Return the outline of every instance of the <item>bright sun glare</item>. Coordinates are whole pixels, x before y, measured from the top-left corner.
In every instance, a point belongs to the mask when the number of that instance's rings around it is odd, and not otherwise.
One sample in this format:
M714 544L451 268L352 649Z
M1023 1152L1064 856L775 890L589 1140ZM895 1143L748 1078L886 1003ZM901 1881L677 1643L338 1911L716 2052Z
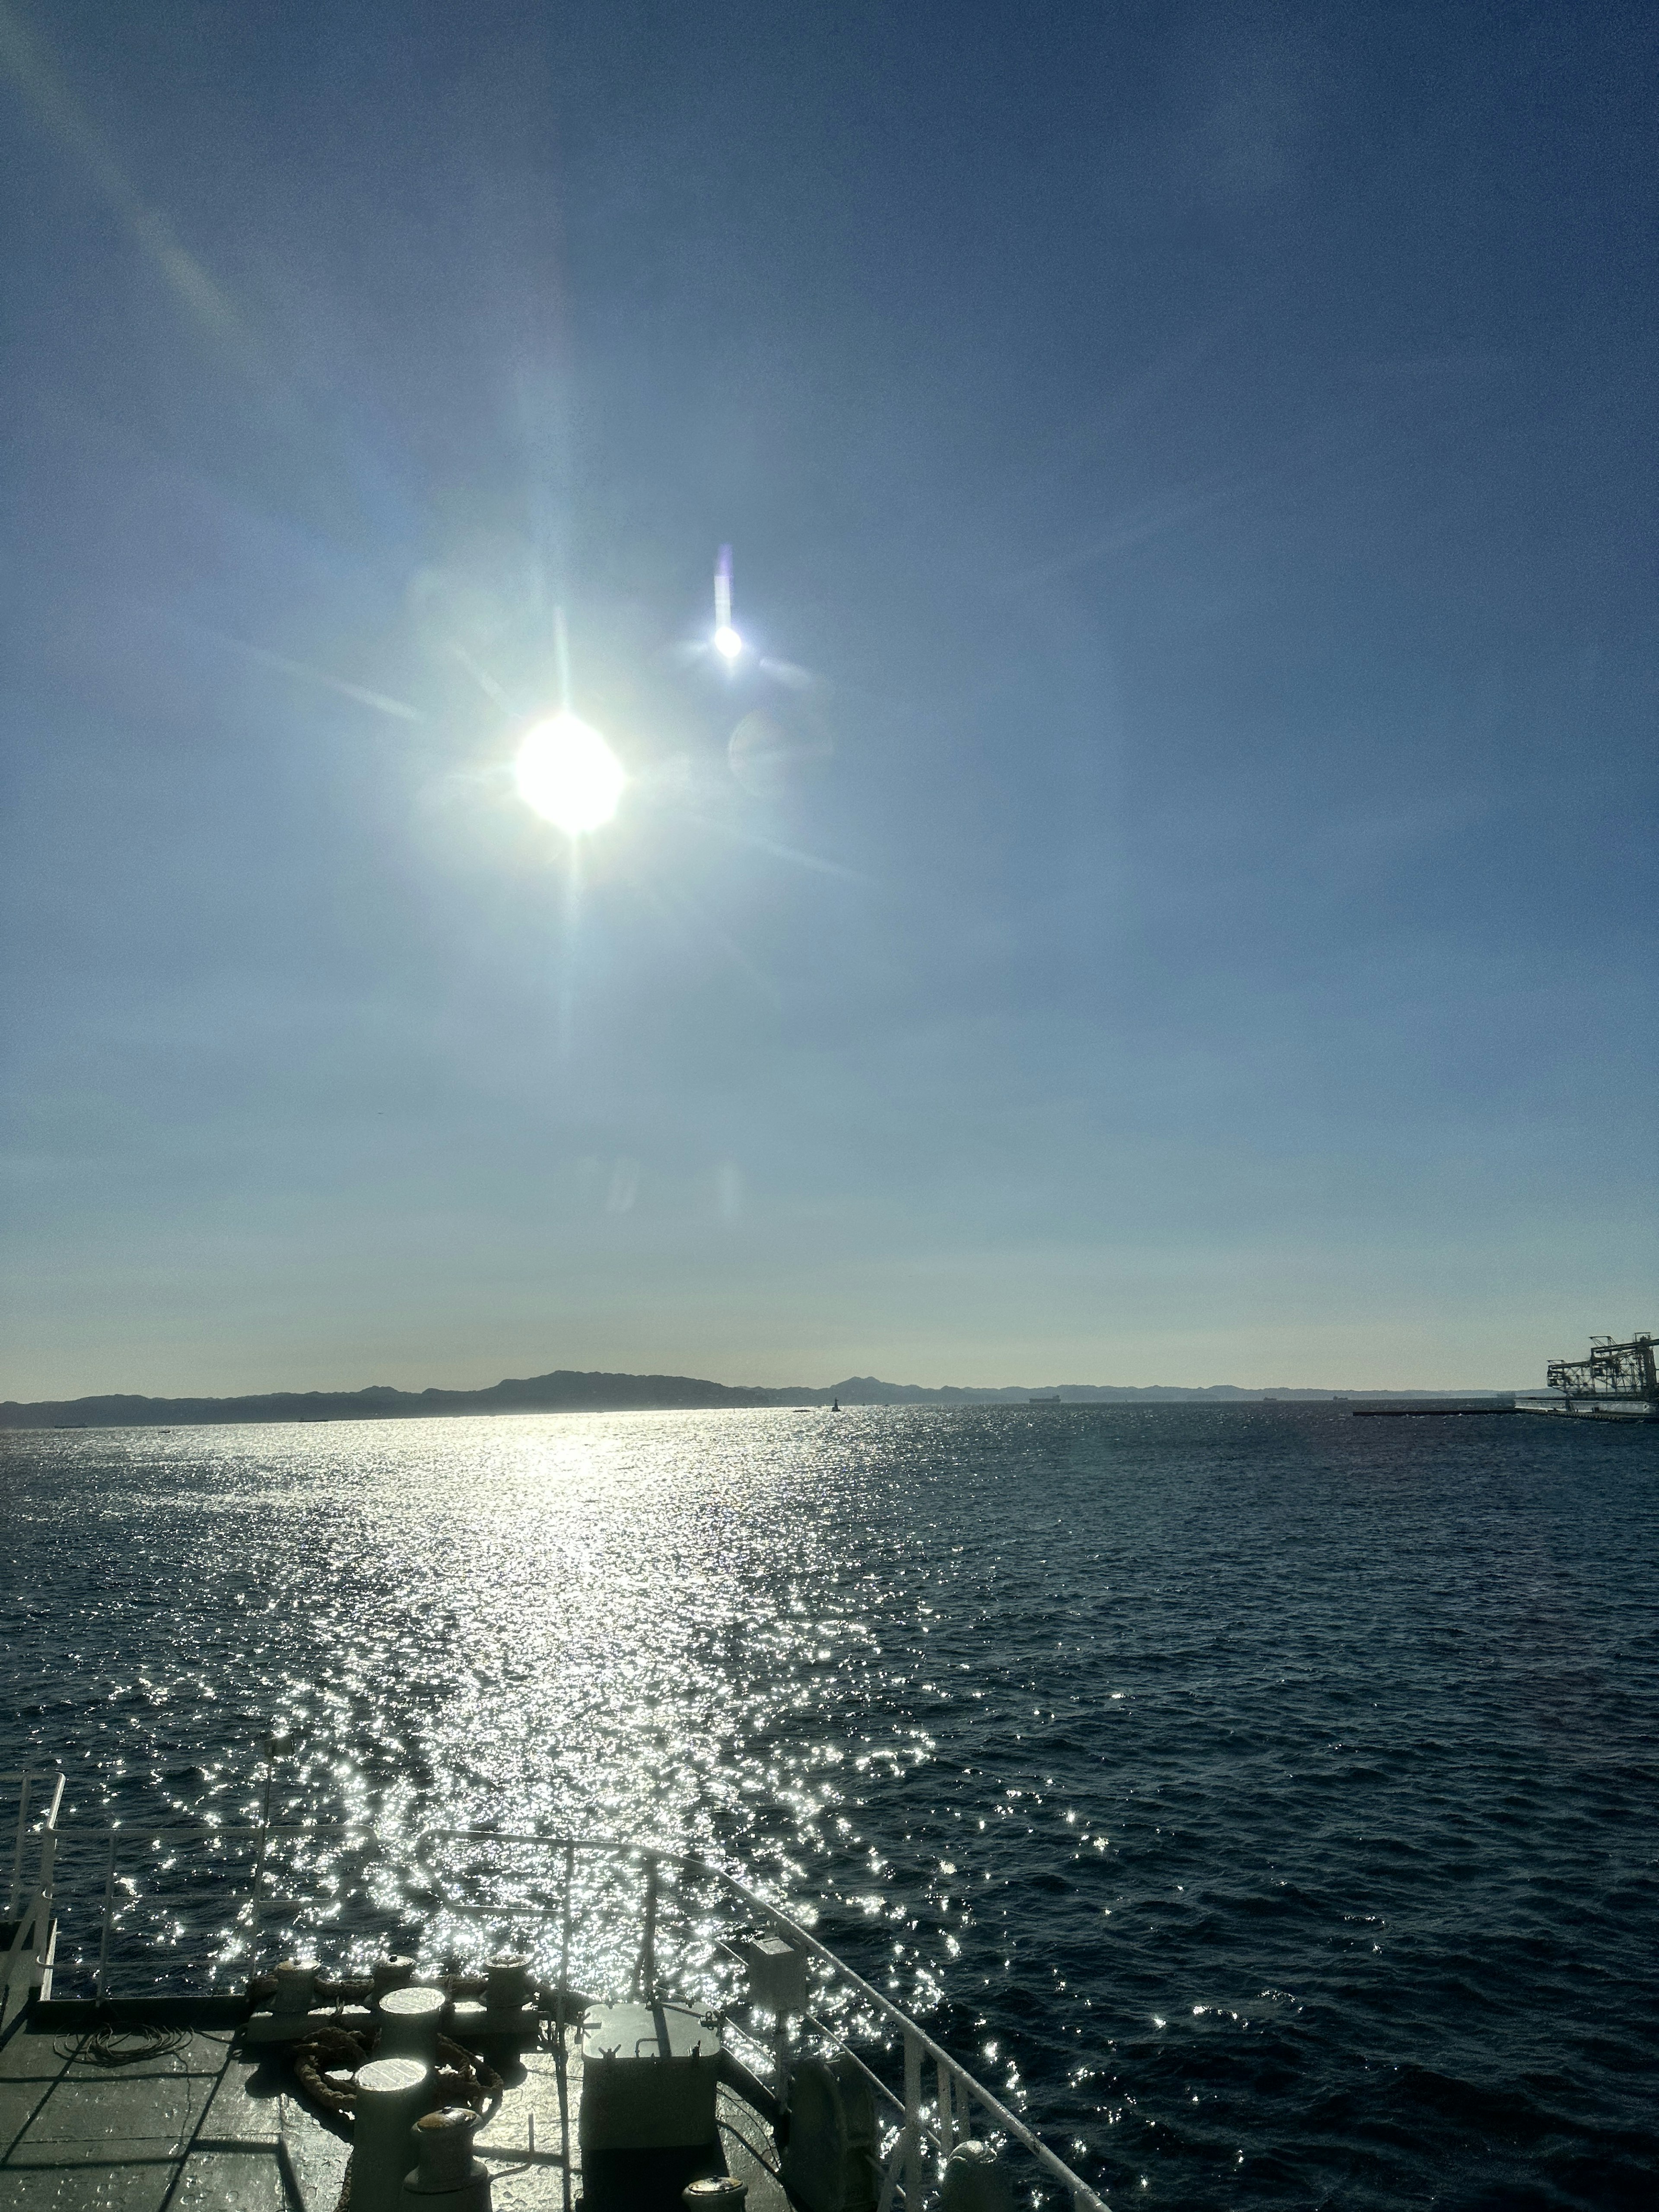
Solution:
M599 828L614 815L626 778L622 765L600 734L566 710L535 726L524 738L515 760L519 793L532 808L572 836Z
M739 634L727 623L720 626L715 631L713 641L717 651L729 661L734 661L743 650L743 641Z

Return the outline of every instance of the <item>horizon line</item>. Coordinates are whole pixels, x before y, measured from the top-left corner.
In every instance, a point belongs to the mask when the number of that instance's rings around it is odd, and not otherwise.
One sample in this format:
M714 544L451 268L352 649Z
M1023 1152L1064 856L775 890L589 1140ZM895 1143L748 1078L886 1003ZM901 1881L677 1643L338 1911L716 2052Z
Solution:
M10 1413L125 1403L150 1406L229 1405L286 1401L401 1400L488 1398L557 1382L601 1388L606 1384L688 1388L741 1396L750 1403L808 1395L828 1397L847 1390L872 1389L928 1397L1018 1398L1115 1393L1330 1398L1361 1396L1498 1396L1534 1387L1530 1385L1316 1384L1210 1382L1070 1382L976 1383L893 1382L868 1370L826 1382L735 1383L665 1370L553 1368L536 1376L502 1376L491 1384L453 1385L282 1386L228 1391L82 1390L72 1395L0 1399L0 1411Z

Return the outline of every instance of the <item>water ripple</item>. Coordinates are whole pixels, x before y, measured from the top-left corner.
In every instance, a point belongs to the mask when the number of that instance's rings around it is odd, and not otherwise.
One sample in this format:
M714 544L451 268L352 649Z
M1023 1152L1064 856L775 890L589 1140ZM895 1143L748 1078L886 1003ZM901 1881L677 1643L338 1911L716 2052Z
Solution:
M316 1883L310 1925L346 1929L354 1884L374 1899L374 1936L396 1939L430 1893L416 1832L479 1821L629 1832L744 1857L781 1894L819 1904L823 1934L1035 2114L1089 2175L1150 2203L1645 2207L1659 2163L1648 1979L1659 1944L1659 1605L1653 1575L1659 1437L1522 1423L1352 1422L1339 1408L1073 1408L554 1417L8 1437L0 1444L6 1697L0 1757L61 1756L82 1820L245 1820L258 1808L266 1737L289 1737L277 1802L353 1826L349 1850L297 1855L289 1874ZM238 1943L222 1884L158 1847L122 1892L131 1942ZM542 1893L527 1863L518 1879L526 1916Z

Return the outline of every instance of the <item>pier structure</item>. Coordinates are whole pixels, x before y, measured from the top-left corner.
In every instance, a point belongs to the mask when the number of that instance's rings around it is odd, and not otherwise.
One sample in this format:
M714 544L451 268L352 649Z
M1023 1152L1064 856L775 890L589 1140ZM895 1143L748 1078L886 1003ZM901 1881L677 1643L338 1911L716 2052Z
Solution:
M1652 1332L1639 1332L1623 1343L1607 1336L1592 1337L1589 1355L1578 1360L1550 1360L1547 1371L1547 1393L1516 1396L1516 1411L1606 1419L1659 1421L1659 1374L1656 1374L1656 1339Z

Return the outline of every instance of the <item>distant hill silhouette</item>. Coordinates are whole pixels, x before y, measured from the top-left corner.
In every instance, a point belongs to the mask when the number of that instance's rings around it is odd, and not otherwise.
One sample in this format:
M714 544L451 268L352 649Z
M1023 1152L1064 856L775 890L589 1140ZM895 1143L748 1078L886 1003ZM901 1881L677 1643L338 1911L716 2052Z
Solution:
M770 1393L685 1377L557 1370L536 1378L510 1379L479 1390L427 1389L415 1393L375 1385L354 1392L274 1393L237 1397L164 1399L126 1395L93 1396L67 1401L0 1402L0 1427L143 1425L403 1418L544 1409L588 1411L764 1406L775 1402Z
M1173 1382L1022 1382L999 1389L978 1389L949 1382L937 1388L921 1382L884 1382L876 1376L848 1376L845 1382L831 1382L823 1389L773 1389L766 1394L772 1405L827 1405L836 1397L843 1405L1029 1405L1030 1401L1060 1401L1066 1405L1258 1405L1283 1398L1314 1406L1337 1398L1364 1398L1368 1403L1389 1398L1510 1398L1514 1391L1421 1391L1418 1389L1245 1389L1237 1382L1207 1382L1200 1387L1182 1387Z
M0 1401L0 1428L21 1429L294 1422L424 1417L544 1410L605 1411L829 1406L936 1405L1019 1405L1038 1396L1072 1403L1310 1401L1362 1396L1369 1401L1434 1396L1509 1396L1509 1392L1425 1393L1244 1389L1224 1384L1200 1388L1051 1384L993 1389L889 1383L872 1376L854 1376L824 1388L750 1388L677 1376L641 1376L561 1370L538 1377L504 1380L484 1389L408 1391L375 1385L354 1392L272 1393L227 1398L157 1398L119 1393L57 1401Z

